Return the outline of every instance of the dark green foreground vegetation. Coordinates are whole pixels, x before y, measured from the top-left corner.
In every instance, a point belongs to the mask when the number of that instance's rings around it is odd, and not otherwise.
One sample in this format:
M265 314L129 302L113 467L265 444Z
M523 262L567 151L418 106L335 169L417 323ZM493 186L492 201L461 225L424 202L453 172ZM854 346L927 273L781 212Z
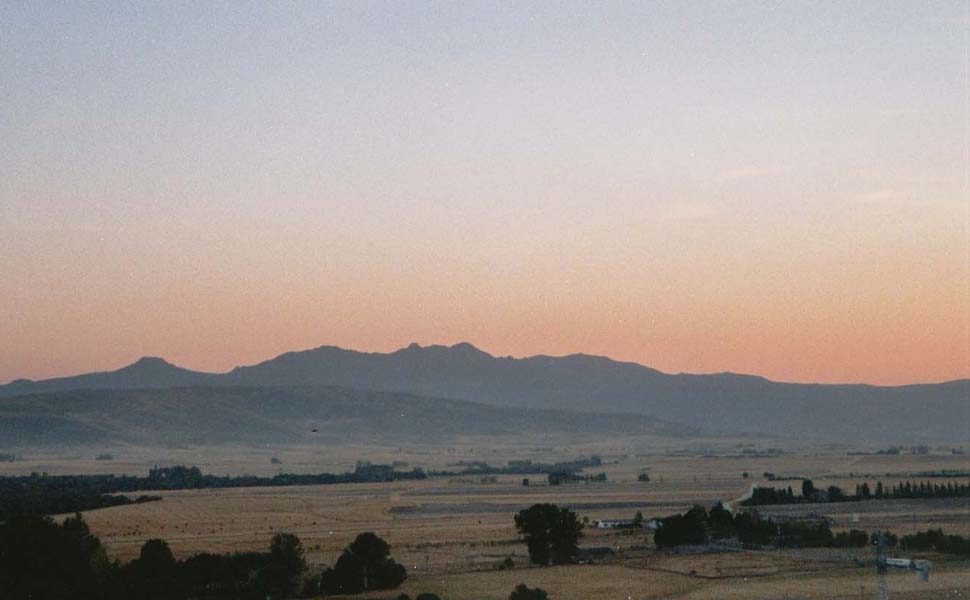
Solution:
M405 568L390 557L390 545L373 533L361 533L344 551L333 566L316 575L309 573L300 540L294 535L283 533L273 536L268 551L225 554L200 553L180 561L175 559L167 543L160 539L150 539L142 546L139 557L125 564L109 560L101 543L79 514L58 523L48 517L33 516L15 517L0 525L0 591L4 600L178 600L198 599L271 600L394 589L408 577ZM510 595L510 600L549 600L545 591L520 584ZM414 600L443 600L435 594L422 593ZM412 600L405 593L396 600Z
M582 533L583 524L575 513L565 508L561 508L553 504L543 503L533 505L528 509L520 511L514 518L516 527L526 542L531 562L542 565L557 564L566 564L574 562L578 554L578 540Z
M59 523L48 517L34 516L15 517L0 525L0 591L4 600L177 600L199 599L272 600L395 589L407 578L406 569L390 557L390 545L373 533L362 533L345 549L334 565L317 574L308 572L301 541L294 535L283 533L273 536L268 551L224 554L201 553L176 561L166 541L152 538L142 545L139 557L125 564L109 560L99 539L91 533L80 513ZM548 600L544 590L520 585L510 594L510 600ZM442 600L434 594L419 594L415 600ZM403 593L397 600L411 600Z
M4 600L50 600L69 598L97 600L284 599L396 589L407 577L406 569L392 558L390 545L373 533L360 533L331 566L317 573L309 573L300 540L292 534L280 533L271 538L268 551L225 554L200 553L177 561L163 539L146 540L138 558L125 564L110 559L79 513L59 523L44 516L15 516L0 525L0 588ZM863 547L874 542L874 535L858 529L834 534L824 521L777 521L761 518L756 511L733 514L718 503L709 511L697 506L684 513L658 520L653 540L660 549L732 540L755 547ZM531 561L540 565L573 563L579 551L577 542L582 533L582 523L575 513L552 504L537 504L516 514L515 523L528 547ZM900 537L884 532L886 545L912 551L931 551L970 557L970 540L938 529ZM510 600L547 600L546 592L520 585L510 594ZM442 600L431 594L420 594L415 600ZM405 594L397 600L410 600Z
M405 569L390 557L390 547L373 533L362 533L341 555L334 566L317 575L308 574L301 541L292 534L277 534L271 541L268 552L217 554L201 553L177 562L165 540L153 539L145 542L138 558L126 564L110 561L97 537L92 534L80 514L58 523L48 517L32 516L15 517L0 525L0 589L5 600L52 600L68 598L86 600L184 600L190 598L277 599L395 588L406 579Z

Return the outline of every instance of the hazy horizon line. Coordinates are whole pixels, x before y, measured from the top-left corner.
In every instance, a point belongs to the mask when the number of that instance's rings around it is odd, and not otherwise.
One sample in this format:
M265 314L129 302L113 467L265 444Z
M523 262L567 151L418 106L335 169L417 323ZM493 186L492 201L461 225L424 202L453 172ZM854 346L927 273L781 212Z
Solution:
M415 341L390 351L364 350L332 344L325 344L294 350L289 350L249 364L239 364L223 371L216 371L197 369L173 362L162 356L148 354L114 368L87 371L36 379L25 377L18 377L0 383L0 387L19 382L36 382L77 377L94 374L111 373L133 366L145 360L159 360L173 367L206 375L226 375L238 369L251 367L276 360L288 354L298 354L330 348L345 352L372 355L391 355L414 348L424 350L439 348L451 350L461 347L468 347L493 359L526 360L536 358L556 358L583 357L603 359L616 363L634 365L670 376L705 376L728 375L757 378L773 383L804 385L837 386L847 385L883 388L895 388L924 385L938 385L970 380L970 374L964 376L933 381L920 381L891 385L857 381L822 382L809 380L793 380L773 379L757 373L747 373L727 370L719 371L690 371L668 372L634 360L617 359L605 354L595 354L583 352L574 352L563 354L552 354L542 353L521 355L505 354L496 354L468 341L463 340L450 345L437 343L423 345Z

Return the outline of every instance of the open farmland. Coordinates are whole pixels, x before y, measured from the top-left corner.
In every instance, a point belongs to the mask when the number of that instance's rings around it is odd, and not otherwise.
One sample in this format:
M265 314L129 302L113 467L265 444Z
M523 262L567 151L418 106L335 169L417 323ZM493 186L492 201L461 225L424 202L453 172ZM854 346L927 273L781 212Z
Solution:
M648 518L680 512L692 505L737 500L754 484L798 487L799 480L764 482L762 473L811 477L819 487L836 484L851 490L858 481L924 479L910 475L930 471L967 469L967 456L937 450L927 455L849 455L845 448L788 447L772 453L724 440L716 447L683 446L652 451L631 441L573 448L505 446L485 450L472 444L449 447L386 448L363 446L323 451L319 448L255 449L237 453L231 448L166 450L129 449L110 462L51 455L3 465L6 471L44 468L51 472L104 472L108 467L138 473L152 462L152 455L204 465L204 470L222 473L270 473L286 470L306 472L344 469L358 459L399 462L439 470L460 461L478 460L497 465L516 459L555 461L599 451L604 464L586 472L607 472L608 482L548 486L541 475L530 476L530 486L522 486L523 476L448 476L416 481L267 488L162 491L163 501L91 511L84 516L114 559L133 559L147 538L166 539L178 558L201 552L264 550L274 532L290 532L300 536L313 572L333 563L343 548L361 531L373 531L391 543L394 557L408 567L409 578L402 589L413 596L422 591L438 592L443 598L504 599L520 581L548 590L552 599L623 598L867 598L876 594L872 549L796 549L761 551L720 548L695 553L656 551L648 531L586 529L579 546L598 550L593 564L548 568L532 568L513 524L513 513L541 501L567 506L589 520L630 518L639 510ZM764 514L819 514L831 518L833 530L885 528L902 534L939 526L949 533L970 534L970 506L965 498L932 500L896 500L758 507ZM944 555L924 555L935 562L930 582L920 582L914 573L891 574L892 598L952 598L970 595L970 563ZM359 596L392 599L400 591ZM515 566L509 571L498 566L511 555ZM650 483L636 481L640 472L650 473ZM269 457L279 455L282 465L270 465Z

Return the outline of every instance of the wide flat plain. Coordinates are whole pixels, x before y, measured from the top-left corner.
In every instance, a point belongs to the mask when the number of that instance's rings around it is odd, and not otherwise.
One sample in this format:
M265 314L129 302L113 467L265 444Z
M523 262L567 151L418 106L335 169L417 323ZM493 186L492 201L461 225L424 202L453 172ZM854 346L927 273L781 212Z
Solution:
M872 549L817 549L761 551L719 550L693 554L655 551L648 531L586 529L580 546L613 549L592 564L547 568L532 568L514 527L513 513L539 501L569 506L590 520L632 517L639 510L647 518L680 512L692 505L737 500L755 483L766 485L761 473L811 477L818 486L839 485L851 492L858 482L928 480L911 474L929 471L970 469L968 457L940 446L927 455L852 455L846 447L787 446L777 455L762 451L777 443L743 444L727 440L714 447L707 442L660 448L638 445L635 440L578 446L500 445L486 448L473 441L448 447L385 448L374 446L347 447L158 449L124 448L115 450L113 461L94 461L85 453L39 456L3 465L4 472L45 471L53 473L102 472L144 473L150 464L197 464L211 473L251 473L340 471L361 459L382 462L398 461L428 469L444 469L460 460L484 460L497 465L516 459L555 461L598 453L605 463L589 472L607 472L608 482L547 486L542 476L530 476L530 486L522 486L522 476L497 476L494 481L472 476L453 476L389 483L162 492L163 501L92 511L84 516L113 557L128 561L148 538L166 538L179 558L201 551L218 552L264 549L274 532L292 532L302 539L312 570L332 564L345 546L361 531L374 531L391 543L393 556L408 567L410 577L401 590L359 597L392 599L400 592L438 592L443 598L504 599L518 582L546 589L553 600L601 598L730 598L875 598L876 583ZM941 526L947 533L970 534L970 502L964 499L940 500L891 500L765 508L772 513L810 512L831 517L834 530L884 528L901 534ZM970 562L944 555L920 555L933 559L934 569L928 584L911 573L890 574L891 598L970 598ZM516 565L509 571L498 567L509 556ZM775 481L774 485L798 487L799 481ZM636 481L640 472L650 473L650 483ZM275 455L283 465L269 463Z

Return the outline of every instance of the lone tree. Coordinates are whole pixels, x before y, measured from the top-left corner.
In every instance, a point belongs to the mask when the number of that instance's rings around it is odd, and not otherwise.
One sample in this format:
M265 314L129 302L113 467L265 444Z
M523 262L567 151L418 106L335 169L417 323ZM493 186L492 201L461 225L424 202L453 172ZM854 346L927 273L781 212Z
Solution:
M301 578L307 567L301 542L296 535L285 533L279 533L272 538L268 563L257 574L257 588L269 596L275 598L293 597L300 586Z
M149 539L143 545L140 552L139 558L126 565L125 570L129 597L139 600L172 600L185 596L179 581L177 562L166 541L159 539Z
M548 600L548 595L542 588L530 588L523 584L519 584L509 596L509 600Z
M816 490L813 481L810 479L804 479L802 482L802 495L805 500L812 500L815 495Z
M390 557L390 546L371 531L359 535L346 549L337 561L334 567L326 570L321 577L321 586L328 594L350 594L368 590L391 589L400 585L407 577L406 569Z
M542 565L572 563L578 552L577 543L583 527L576 514L568 509L559 507L553 504L544 503L532 505L529 509L520 511L515 517L515 524L527 543L530 559L534 563Z

